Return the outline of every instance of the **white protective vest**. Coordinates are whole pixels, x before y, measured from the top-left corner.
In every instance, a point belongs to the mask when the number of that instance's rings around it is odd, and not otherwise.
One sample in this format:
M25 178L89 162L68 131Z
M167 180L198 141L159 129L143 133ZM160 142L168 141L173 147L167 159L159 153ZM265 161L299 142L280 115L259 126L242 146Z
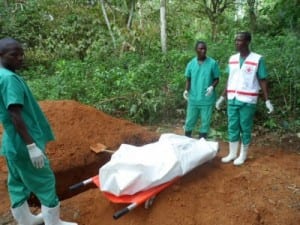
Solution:
M258 98L260 87L257 76L257 73L259 62L261 55L256 54L251 52L247 57L244 62L240 69L240 53L236 54L230 57L229 62L229 70L230 72L227 85L227 97L229 100L235 98L240 101L248 103L256 104Z

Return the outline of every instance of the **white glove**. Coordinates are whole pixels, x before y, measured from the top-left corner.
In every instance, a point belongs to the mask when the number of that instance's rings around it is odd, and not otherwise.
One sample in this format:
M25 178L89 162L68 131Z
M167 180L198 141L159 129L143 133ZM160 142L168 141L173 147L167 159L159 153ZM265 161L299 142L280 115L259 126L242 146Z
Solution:
M28 150L31 161L34 167L39 168L45 167L44 166L44 162L45 156L40 148L37 147L35 143L33 143L26 146Z
M187 90L186 89L183 93L183 98L188 101L188 94L189 94Z
M205 96L210 96L212 93L214 89L214 87L213 86L209 86L206 90L206 92Z
M220 96L218 100L216 102L215 106L217 110L219 110L221 106L221 105L225 99L223 96Z
M268 110L268 112L269 114L273 112L274 110L274 108L270 101L271 100L266 100L265 103L266 107Z

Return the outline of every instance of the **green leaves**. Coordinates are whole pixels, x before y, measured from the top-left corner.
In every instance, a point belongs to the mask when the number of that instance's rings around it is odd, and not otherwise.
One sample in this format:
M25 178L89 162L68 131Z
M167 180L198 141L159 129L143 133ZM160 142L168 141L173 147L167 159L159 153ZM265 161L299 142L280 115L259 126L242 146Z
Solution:
M117 48L113 46L107 27L103 18L99 1L92 4L86 1L28 0L17 7L13 0L6 7L0 5L0 27L2 36L12 36L24 43L26 54L25 68L21 73L26 79L39 100L50 99L73 99L96 107L108 113L140 123L154 123L158 121L170 121L174 119L184 119L186 104L182 97L185 84L184 71L186 64L194 55L194 45L197 38L206 41L208 45L208 54L218 61L222 72L217 90L218 94L223 91L227 77L225 70L229 56L235 52L234 43L235 32L249 28L249 18L245 17L238 21L234 21L235 9L227 8L221 16L222 20L217 20L216 41L210 39L212 28L210 22L205 14L199 12L199 6L193 1L189 4L183 4L181 0L169 1L167 7L168 51L166 55L161 54L159 35L159 1L137 1L131 26L127 27L128 15L131 1L107 1L107 11L116 40ZM269 75L270 97L275 109L273 116L266 114L264 102L259 101L256 122L271 130L283 129L294 130L299 129L300 101L300 86L299 29L299 21L297 1L259 1L257 9L260 10L255 19L257 30L253 33L252 50L261 54L265 57ZM212 136L223 137L226 132L225 110L214 113Z

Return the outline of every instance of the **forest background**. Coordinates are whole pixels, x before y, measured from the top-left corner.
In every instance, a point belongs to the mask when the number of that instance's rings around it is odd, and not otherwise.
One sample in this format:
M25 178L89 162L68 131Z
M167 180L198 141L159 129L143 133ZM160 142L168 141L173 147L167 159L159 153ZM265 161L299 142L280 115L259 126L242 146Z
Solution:
M24 0L3 0L0 4L0 38L9 36L15 38L24 44L26 56L25 67L19 72L26 79L34 94L38 100L48 100L71 99L94 107L116 117L124 118L143 125L152 125L164 123L173 124L183 124L185 116L186 102L182 96L185 86L184 70L188 61L195 55L194 46L197 40L207 41L208 47L208 55L218 60L221 71L220 83L217 88L218 95L223 91L227 77L225 71L229 56L235 52L234 41L235 34L239 31L250 31L253 36L251 49L265 57L269 76L270 98L275 108L275 113L268 115L264 102L260 99L255 119L259 132L274 132L279 138L282 133L292 133L300 136L300 20L299 16L300 6L299 0L194 0L187 1L175 0ZM222 110L214 112L210 136L226 138L227 123L226 118L226 106Z

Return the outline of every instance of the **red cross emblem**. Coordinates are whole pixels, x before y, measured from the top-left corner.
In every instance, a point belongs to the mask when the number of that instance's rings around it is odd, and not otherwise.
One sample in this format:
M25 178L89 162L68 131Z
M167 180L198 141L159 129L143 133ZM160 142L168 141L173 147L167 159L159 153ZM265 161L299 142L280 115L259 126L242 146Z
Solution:
M246 70L247 73L251 73L252 72L252 68L251 67L247 67Z

